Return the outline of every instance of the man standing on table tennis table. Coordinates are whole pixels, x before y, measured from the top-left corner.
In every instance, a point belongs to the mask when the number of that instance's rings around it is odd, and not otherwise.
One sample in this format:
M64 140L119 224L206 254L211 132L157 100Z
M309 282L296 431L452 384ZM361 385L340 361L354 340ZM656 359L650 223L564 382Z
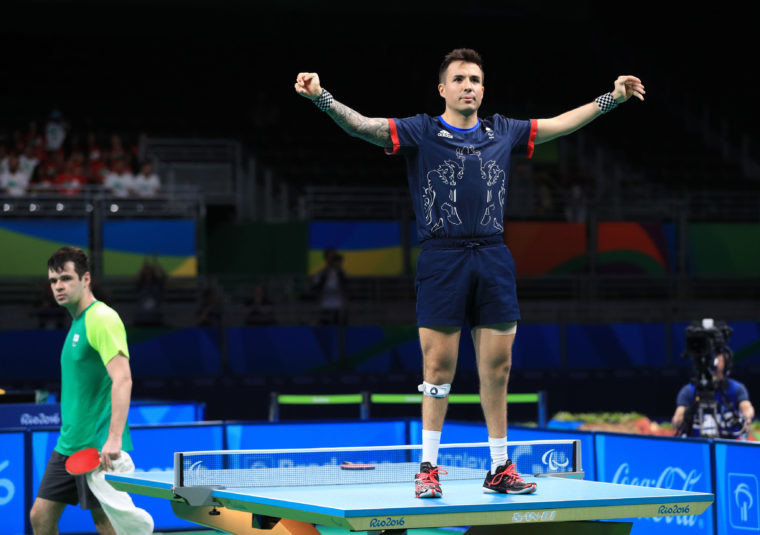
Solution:
M385 148L387 153L404 155L422 252L418 259L416 284L418 329L423 357L422 447L422 464L415 480L415 495L421 498L441 497L437 458L450 388L455 373L461 328L468 324L472 330L479 376L481 402L488 430L492 464L483 484L485 492L510 493L533 493L537 485L523 481L507 456L507 425L506 394L511 361L511 350L520 317L516 294L514 261L503 241L503 224L510 156L514 154L531 157L535 145L571 133L634 96L643 101L644 86L634 75L617 77L613 91L568 112L549 119L522 121L496 115L481 120L477 115L484 95L484 75L480 55L472 49L456 49L446 55L440 67L438 90L445 103L445 112L437 118L423 114L403 119L367 118L337 101L321 85L317 73L298 73L295 85L295 92L311 100L349 134Z
M67 309L73 318L61 355L61 416L62 422L61 433L47 466L30 514L31 523L36 535L58 533L58 521L67 504L74 505L81 503L81 508L90 510L98 532L102 534L115 534L112 524L88 485L85 475L74 476L65 471L66 458L81 450L94 447L100 451L101 466L109 469L122 452L132 449L127 417L130 403L132 382L126 334L122 321L114 310L96 299L92 293L89 261L83 250L73 247L63 247L54 253L48 261L48 275L53 294L58 304Z

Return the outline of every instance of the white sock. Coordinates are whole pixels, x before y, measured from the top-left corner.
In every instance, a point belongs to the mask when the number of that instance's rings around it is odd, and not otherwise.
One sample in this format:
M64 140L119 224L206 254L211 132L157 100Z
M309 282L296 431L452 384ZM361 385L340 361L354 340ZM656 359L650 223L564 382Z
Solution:
M441 431L433 431L422 429L422 458L421 462L429 462L433 467L437 467L437 459L441 436Z
M495 438L489 437L488 440L492 462L491 467L491 473L494 474L497 468L505 464L508 458L507 453L507 438Z

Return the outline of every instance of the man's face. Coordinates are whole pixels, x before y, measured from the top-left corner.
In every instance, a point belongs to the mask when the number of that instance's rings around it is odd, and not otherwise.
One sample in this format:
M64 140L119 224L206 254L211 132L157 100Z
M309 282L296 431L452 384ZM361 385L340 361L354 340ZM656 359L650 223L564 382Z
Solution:
M473 63L462 61L455 61L450 64L446 70L444 82L440 83L438 87L440 95L444 98L447 108L469 116L476 112L480 106L484 95L483 74L479 66Z
M721 379L724 377L725 369L725 356L722 354L718 354L715 359L715 369L716 367L715 376L716 378Z
M72 260L65 263L62 271L58 272L49 269L48 273L49 281L55 300L59 305L67 307L76 307L81 299L85 290L89 287L90 281L90 275L88 271L80 278L76 272Z

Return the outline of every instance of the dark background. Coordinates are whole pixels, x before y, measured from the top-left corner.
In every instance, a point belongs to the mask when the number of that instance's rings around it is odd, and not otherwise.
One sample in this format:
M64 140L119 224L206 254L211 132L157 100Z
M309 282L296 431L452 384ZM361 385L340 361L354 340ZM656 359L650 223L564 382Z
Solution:
M484 58L486 96L481 114L502 113L519 118L551 116L584 103L609 90L618 74L636 74L647 87L646 103L633 102L589 126L610 149L623 151L633 163L650 153L666 154L676 146L691 146L690 133L674 130L669 112L675 99L707 103L730 123L729 136L753 129L756 110L753 31L746 8L716 4L707 9L673 7L668 5L602 2L501 2L497 1L352 3L346 2L118 1L98 2L34 0L2 3L0 22L2 73L0 77L0 124L7 129L24 128L31 118L43 123L52 108L60 109L75 131L147 132L151 136L237 137L265 163L272 148L309 145L358 153L383 166L402 168L402 160L386 160L376 148L344 135L292 89L298 71L316 71L336 98L368 116L405 116L423 112L440 113L442 104L436 90L438 65L445 54L456 47L475 47ZM670 406L685 377L624 370L613 372L582 372L585 377L569 378L549 371L513 377L525 392L546 387L570 408L576 393L593 385L594 393L585 400L604 399L606 407L623 391L628 396L613 403L620 410ZM228 408L247 399L237 382L212 386ZM347 377L344 387L354 391L360 384L372 390L382 378ZM278 386L251 377L250 390ZM309 387L335 383L335 379L311 378ZM209 224L224 216L210 211ZM226 417L250 415L243 409ZM461 377L462 385L476 379ZM382 383L379 390L394 390Z

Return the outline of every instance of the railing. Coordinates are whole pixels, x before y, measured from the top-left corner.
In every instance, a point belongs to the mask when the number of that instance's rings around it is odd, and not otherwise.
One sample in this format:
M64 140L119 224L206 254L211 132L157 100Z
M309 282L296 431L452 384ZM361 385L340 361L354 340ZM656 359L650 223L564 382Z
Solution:
M140 148L141 152L156 160L156 169L169 186L192 185L201 191L209 204L240 204L239 194L243 180L243 151L240 142L227 139L152 138L143 142Z
M15 196L0 194L0 217L6 218L53 217L88 217L95 215L114 217L140 217L155 216L196 217L204 211L203 198L196 186L167 185L162 187L161 193L150 197L116 196L103 186L83 186L77 194L65 195L45 187L31 187L24 196Z
M327 405L357 405L359 409L359 418L367 421L370 417L371 404L397 405L402 404L414 404L418 405L422 403L422 394L383 394L364 391L357 394L302 395L282 394L275 392L270 392L269 421L276 422L280 420L280 405L304 406ZM537 419L539 427L545 427L547 423L547 391L540 391L536 393L518 393L508 394L507 403L536 404L537 408ZM448 404L480 404L480 396L476 394L450 394L448 398Z
M594 199L587 198L579 203L568 190L558 188L540 193L536 187L511 187L507 197L505 214L507 221L511 219L523 220L528 219L586 221L591 217L600 220L675 220L680 219L719 222L726 221L760 222L760 190L730 191L692 190L685 192L653 191L650 186L644 190ZM306 188L299 200L299 213L301 218L310 220L343 219L399 219L414 220L408 188L386 188L311 186Z

